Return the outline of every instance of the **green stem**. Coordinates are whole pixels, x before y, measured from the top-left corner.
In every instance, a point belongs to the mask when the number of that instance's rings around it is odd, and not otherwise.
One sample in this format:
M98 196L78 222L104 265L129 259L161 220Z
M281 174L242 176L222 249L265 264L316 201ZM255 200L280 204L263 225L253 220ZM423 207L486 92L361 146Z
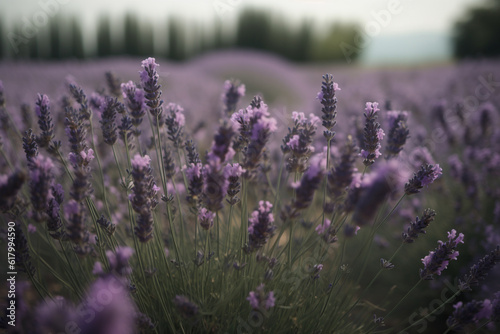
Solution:
M438 307L421 319L413 323L401 331L405 332L410 328L426 320L431 316L439 311L447 304L455 299L462 291L458 290L449 298L445 301ZM423 280L421 278L421 280L419 282ZM395 306L397 307L399 304ZM392 312L394 309L390 311ZM388 316L384 317L387 318L387 317Z
M418 286L423 280L421 277L418 282L406 293L392 309L385 315L384 319L387 319L398 307ZM428 317L429 315L424 318L424 319Z

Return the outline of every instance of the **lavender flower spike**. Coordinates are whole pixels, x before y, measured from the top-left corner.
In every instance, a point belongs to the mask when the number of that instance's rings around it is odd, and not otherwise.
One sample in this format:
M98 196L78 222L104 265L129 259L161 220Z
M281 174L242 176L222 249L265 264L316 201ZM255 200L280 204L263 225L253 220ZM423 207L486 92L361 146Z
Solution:
M358 147L354 143L350 137L344 147L342 153L339 163L328 171L327 186L328 192L331 198L335 201L344 193L346 189L351 183L353 179L353 175L357 170L355 167L355 159L357 155L358 151Z
M205 208L201 208L198 213L198 219L202 228L206 230L209 230L214 224L215 213L214 213L210 211Z
M479 281L485 279L488 273L500 260L500 246L497 246L494 250L482 258L475 264L471 267L468 274L464 278L459 280L459 288L463 291L467 290L471 290L471 286L475 286L479 284Z
M100 121L103 134L104 142L109 145L114 145L117 139L117 128L115 123L115 119L118 107L118 101L108 96L100 106L101 116L101 121Z
M237 196L240 191L241 187L239 180L245 171L238 163L233 164L229 164L225 166L224 171L229 182L227 192L229 198L225 200L231 205L235 205L239 202L239 198Z
M131 81L121 84L122 94L126 105L129 110L132 121L133 126L135 127L134 131L134 135L137 137L141 134L141 130L137 128L141 125L145 112L146 105L145 102L145 92L141 89L137 88L135 84Z
M221 97L224 105L224 112L227 116L231 116L234 112L239 101L241 97L245 96L245 85L241 83L237 80L226 80L224 83L224 91Z
M252 212L251 217L249 220L248 235L249 233L249 243L245 252L249 253L257 250L263 247L267 242L274 234L275 228L277 227L273 225L274 221L274 217L272 213L272 209L273 205L266 201L260 201L258 209Z
M380 110L377 102L367 102L364 115L366 120L364 131L363 133L364 137L364 145L361 151L360 155L364 158L363 162L365 166L369 166L373 164L377 158L381 155L380 150L381 146L380 143L386 133L381 129L380 124L376 122L377 116L377 112Z
M300 211L310 206L313 200L315 191L317 190L323 178L324 173L321 161L319 158L318 161L313 162L306 172L304 174L299 184L295 187L296 197L292 202L291 209L290 218L295 217L298 213Z
M387 145L386 150L387 154L386 159L398 156L402 149L406 141L409 136L409 130L407 124L408 113L404 111L403 112L397 111L388 111L387 115L389 119L389 129Z
M159 189L155 184L152 173L152 169L150 166L150 158L147 154L143 157L137 155L131 160L132 168L133 187L132 192L129 196L134 211L138 213L137 224L135 228L135 233L140 241L144 243L150 241L153 237L153 219L151 211L158 203L156 196Z
M24 183L26 179L26 174L19 170L15 170L12 174L8 175L0 175L0 212L6 212L13 208L16 203L17 199L17 195Z
M275 306L275 298L273 290L266 294L264 288L265 288L264 284L260 284L255 291L251 291L247 299L249 302L251 307L255 310L263 309L268 310Z
M156 69L159 65L155 63L155 58L150 57L142 61L143 71L140 71L140 76L142 85L145 92L146 104L149 108L151 115L155 118L160 117L162 110L162 105L164 101L160 100L161 94L161 86L158 82L159 76Z
M25 272L32 276L35 274L35 268L32 263L31 259L30 250L27 240L23 231L20 224L16 222L15 229L15 262L16 266L20 271Z
M38 118L38 124L42 133L38 138L38 145L41 147L47 147L52 139L54 138L54 125L52 122L50 111L50 101L47 95L38 94L38 97L36 103L35 111Z
M37 157L32 159L29 165L30 171L30 182L31 200L33 207L33 212L35 220L40 222L46 219L45 212L48 209L50 196L50 191L53 184L54 178L53 172L54 168L54 164L50 158L39 155Z
M417 173L415 173L413 177L405 184L405 192L407 196L412 194L419 193L422 188L429 185L433 182L442 174L442 170L438 164L434 165L428 164L424 164Z
M203 188L202 195L205 206L212 212L217 212L223 208L223 202L226 195L229 183L225 174L219 157L215 155L208 154L207 158L208 162L203 168L202 172L203 184Z
M430 209L426 209L423 214L422 218L416 217L415 222L412 222L406 233L402 234L404 242L407 243L413 243L417 237L418 238L419 234L426 234L425 228L433 221L436 214L435 210Z
M135 317L137 309L129 294L126 286L123 282L113 275L106 275L105 277L97 279L90 287L87 296L78 311L87 314L93 314L96 316L90 317L78 317L79 322L78 325L81 329L81 334L129 334L138 333L135 329ZM105 298L106 302L98 303ZM99 312L95 312L98 308Z
M178 310L184 318L191 318L197 315L199 311L199 307L194 303L190 301L187 297L181 295L177 295L174 299L173 302L175 306L176 306Z
M89 232L86 225L87 219L87 215L86 215L82 204L72 199L66 204L65 208L65 212L67 221L66 230L66 234L69 240L73 242L75 246L75 252L80 255L85 255L90 252L89 239Z
M38 146L36 137L33 133L32 129L31 128L26 131L25 132L23 136L23 148L26 154L26 157L29 164L38 154Z
M370 175L366 175L362 182L363 189L358 200L355 207L355 211L352 219L355 224L362 226L366 224L372 220L381 204L382 204L386 197L401 186L405 178L404 171L402 171L401 166L396 160L386 162L382 161Z
M444 242L438 240L438 247L428 255L421 260L424 265L424 269L420 269L420 277L426 280L432 280L434 274L441 275L442 271L447 268L449 261L458 259L459 252L455 250L459 243L464 243L464 236L461 232L457 237L457 231L453 229L448 234L448 241Z
M114 252L110 250L106 251L106 256L108 259L111 270L119 276L122 277L130 275L132 273L132 269L129 264L129 258L133 255L134 251L131 247L125 246L121 246L116 248Z
M474 323L478 323L481 319L490 317L492 313L492 306L490 300L487 299L483 301L476 301L474 300L465 304L463 302L459 302L453 306L455 310L451 316L447 320L447 324L449 328L458 331L462 330L465 325Z
M203 168L202 164L199 162L195 164L191 163L188 168L188 166L184 166L183 168L187 177L188 181L188 193L187 200L192 206L196 207L201 201L201 196L203 189L203 173L202 175Z
M165 124L167 125L167 129L168 139L173 142L174 147L178 148L182 147L183 141L183 129L185 125L185 117L183 113L184 109L180 106L174 103L169 103L166 107L166 114Z
M321 110L323 114L321 118L322 118L322 124L326 129L324 132L324 136L329 143L335 135L335 132L332 130L336 123L335 119L337 114L336 110L337 106L337 99L335 95L335 91L340 90L337 83L333 82L333 75L329 74L324 74L321 89L317 96L323 106Z

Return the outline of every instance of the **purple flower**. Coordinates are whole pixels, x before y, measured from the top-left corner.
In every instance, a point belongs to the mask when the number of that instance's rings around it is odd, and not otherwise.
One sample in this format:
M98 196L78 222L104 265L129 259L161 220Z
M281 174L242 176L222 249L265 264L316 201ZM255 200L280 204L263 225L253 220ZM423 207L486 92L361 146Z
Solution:
M199 203L201 199L200 195L202 194L203 188L203 165L200 163L191 163L189 167L185 166L183 168L185 171L188 181L188 193L187 200L191 205L195 206Z
M54 180L54 176L53 171L55 167L51 159L42 155L39 155L32 159L29 165L30 171L30 181L31 201L33 206L35 218L37 221L41 221L45 219L45 211L47 210L51 196L51 190Z
M133 126L135 127L134 134L136 137L140 135L142 131L138 127L142 124L143 118L145 114L146 105L145 100L145 92L141 89L137 88L135 84L131 81L121 84L122 94L126 105L129 110Z
M433 182L442 174L442 170L438 164L434 165L426 164L421 166L420 170L416 173L414 175L405 185L405 193L408 195L419 193L421 189L425 186L427 186Z
M238 163L233 164L229 164L224 167L224 172L225 176L228 180L229 184L228 183L227 193L228 197L227 201L230 205L234 205L238 203L239 199L237 196L240 191L241 187L239 180L245 171Z
M164 101L160 100L161 94L160 86L158 82L159 76L156 69L159 65L156 63L154 58L148 58L142 61L142 65L143 69L140 73L140 77L145 94L146 104L151 114L155 119L160 117L162 110L162 105ZM160 126L163 124L157 124Z
M104 269L103 271L102 263L98 261L97 260L94 264L92 272L93 276L94 275L100 276L104 274Z
M276 120L270 116L267 105L257 95L252 101L250 106L232 115L231 120L234 126L240 131L240 136L233 146L235 151L241 150L245 147L242 167L246 170L244 176L249 179L255 178L257 168L260 164L265 146L269 139L272 132L277 131Z
M82 305L81 314L93 314L93 317L79 317L79 326L84 334L131 334L136 333L135 328L135 317L137 310L134 303L130 297L128 291L128 287L118 278L113 275L106 275L105 277L99 278L90 286L85 299Z
M459 288L463 291L467 290L471 290L471 286L475 286L479 285L479 281L484 279L496 264L496 263L500 262L500 246L497 246L494 250L482 258L470 268L469 273L459 280Z
M405 121L406 123L408 116L408 112L406 111L387 111L386 115L387 123L387 127L390 128L396 127L398 122L401 121Z
M106 99L106 97L105 97L100 94L96 92L92 92L90 96L89 102L92 109L99 117L102 117L101 105L105 103Z
M265 117L261 117L253 127L252 132L251 140L256 141L265 136L264 133L271 133L276 131L277 129L277 121L273 118Z
M38 117L38 124L41 131L41 135L37 139L38 145L41 147L47 147L52 139L54 138L54 126L50 112L50 101L47 95L38 94L36 104L35 111Z
M26 156L28 163L30 163L32 159L38 155L38 148L37 139L35 135L33 133L32 129L29 129L24 133L23 138L23 148L26 154Z
M211 211L215 212L222 209L224 197L226 196L229 183L225 174L219 157L215 155L209 154L207 156L207 164L203 168L203 200L206 207Z
M353 180L354 174L357 170L355 167L355 162L358 151L358 147L354 145L353 140L348 140L345 144L342 150L340 161L335 165L328 172L327 186L328 192L333 201L338 200L340 196L344 193Z
M76 327L77 315L76 311L71 303L63 298L62 296L55 296L55 297L47 300L41 303L35 308L34 321L37 330L36 333L65 333L72 325Z
M224 172L228 178L233 177L239 178L245 171L238 163L234 163L236 164L229 164L224 167Z
M320 275L320 273L323 269L323 264L315 264L312 269L311 278L314 280L319 279Z
M37 229L37 227L35 225L31 224L29 224L28 227L28 233L32 234L35 233L36 233Z
M232 139L235 133L232 125L225 120L223 120L216 134L215 134L211 149L208 154L210 159L214 158L215 156L219 158L221 163L229 162L233 157L235 153L234 149L231 147Z
M35 112L38 117L41 117L44 112L44 109L49 109L50 107L50 101L47 95L42 94L38 94L38 97L35 109Z
M32 263L30 252L30 248L25 235L19 223L16 223L14 231L15 235L14 251L16 268L20 271L28 273L32 276L35 274L36 270Z
M450 168L450 175L454 178L458 180L461 178L464 168L463 164L458 155L455 154L448 157L448 164Z
M457 237L457 232L453 228L448 234L448 241L444 242L438 240L438 247L428 255L421 260L424 265L424 269L420 269L420 274L421 278L428 280L432 280L434 274L441 275L442 271L447 268L450 260L456 260L459 254L459 252L455 250L459 243L463 243L464 236L461 232Z
M251 307L255 310L263 309L268 310L275 306L275 299L273 291L266 293L264 289L265 288L264 284L260 284L255 291L251 291L246 299L249 301Z
M281 147L282 153L291 155L287 159L287 163L286 167L288 172L293 172L302 173L306 170L308 166L307 164L311 155L315 150L313 145L314 137L317 128L315 123L319 122L319 118L312 114L310 116L308 120L305 116L303 112L292 112L292 118L294 121L294 126L288 130L288 133L283 140L283 145Z
M236 80L226 80L224 83L224 91L221 97L224 105L224 111L227 116L233 114L240 99L242 97L245 95L245 85Z
M416 217L415 222L411 222L406 234L405 232L402 235L404 242L408 243L412 243L418 238L419 234L426 234L425 228L427 228L429 224L433 221L436 214L434 210L430 209L426 209L423 214L422 218Z
M182 146L183 140L183 130L185 123L185 117L183 113L184 109L180 106L174 103L169 103L166 107L166 116L165 123L167 126L167 130L168 138L174 145L174 146L178 148Z
M431 154L427 148L423 146L418 146L411 151L409 155L409 162L413 168L417 169L418 168L425 164L433 164L435 163L433 158Z
M103 134L104 142L109 145L114 145L117 139L117 128L115 122L116 115L119 108L119 102L115 99L108 97L104 99L104 100L100 107L101 115L101 127Z
M325 220L315 228L315 230L318 234L319 235L323 235L323 234L328 232L330 228L331 222L330 220L325 218Z
M274 217L272 211L273 205L266 201L260 201L258 209L252 212L249 222L248 232L249 236L249 243L246 250L248 253L253 252L263 247L274 234L276 227L273 223L274 223Z
M439 164L435 164L429 171L429 172L424 174L421 180L421 183L422 187L428 186L430 184L434 182L442 173L442 169L440 168Z
M322 159L317 159L317 161L312 162L311 165L307 170L302 177L299 184L296 185L295 192L296 195L292 202L291 207L287 208L285 213L288 217L292 218L298 215L298 212L310 206L313 200L315 191L317 190L323 178L324 172L322 166Z
M144 169L148 168L150 163L151 159L148 155L142 156L138 155L134 155L136 156L132 159L131 164L134 169Z
M141 242L149 242L153 237L153 224L152 209L154 209L158 203L158 201L156 197L158 189L154 181L152 168L150 166L151 158L147 155L142 157L138 154L131 160L133 185L132 192L129 196L134 211L138 213L137 224L135 228L135 233Z
M26 179L26 174L19 170L15 170L12 174L8 175L0 175L0 212L6 212L14 207L16 203L17 199L17 195L19 191L22 187Z
M323 106L321 110L323 114L321 118L322 118L322 125L327 129L323 132L327 142L331 141L335 135L335 132L332 130L336 123L336 117L337 99L335 95L336 91L340 90L340 89L337 83L333 82L333 75L329 74L325 74L323 77L323 83L322 81L321 91L317 94L317 98Z
M377 102L367 102L365 111L364 115L366 120L365 126L363 134L364 136L364 144L360 154L364 158L363 162L365 166L369 166L373 164L377 158L381 155L380 150L381 147L380 142L383 138L385 134L383 130L380 128L380 124L376 122L377 116L377 112L379 111Z
M186 296L178 295L174 298L173 302L176 307L181 315L185 318L190 318L194 317L199 313L199 309L197 305L189 300Z
M198 212L198 219L202 228L206 230L209 230L214 224L215 213L214 213L210 211L205 208L200 208Z
M403 147L406 141L409 136L409 130L407 124L408 113L404 111L403 112L397 111L388 111L387 114L389 132L386 150L387 154L387 158L395 157L399 154ZM382 141L382 138L378 139Z
M87 220L87 216L85 213L83 205L77 201L72 199L65 205L65 213L67 221L66 230L66 235L70 241L74 243L75 247L75 251L80 255L85 255L90 252L90 248L88 244L90 235L86 225Z
M459 302L453 306L455 309L453 313L447 320L447 324L450 329L454 329L455 331L459 331L466 325L474 323L478 323L482 319L489 318L493 312L492 307L491 301L487 299L483 301L476 301L474 300L465 304L463 302Z
M395 160L390 160L386 162L382 161L373 172L369 174L365 174L360 186L361 190L357 195L359 196L354 208L353 222L358 225L362 226L370 222L373 218L378 209L385 199L401 186L406 176L399 162Z
M129 258L133 255L134 251L131 247L124 246L116 247L115 252L110 250L106 251L106 257L108 258L110 269L115 272L120 276L127 276L132 273L132 269L129 264Z

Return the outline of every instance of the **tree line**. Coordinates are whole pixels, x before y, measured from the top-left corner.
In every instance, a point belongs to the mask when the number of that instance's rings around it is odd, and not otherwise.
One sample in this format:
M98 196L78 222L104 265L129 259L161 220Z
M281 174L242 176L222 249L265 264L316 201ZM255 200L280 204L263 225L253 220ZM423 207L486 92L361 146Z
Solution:
M228 25L217 19L208 26L184 21L177 17L171 17L162 23L142 19L130 12L118 23L108 15L100 15L94 28L85 27L78 18L59 15L49 18L45 25L37 27L35 21L30 28L24 20L7 27L0 16L0 58L30 59L51 59L55 60L73 58L77 59L126 55L143 57L152 55L177 61L185 60L208 51L234 48L266 51L296 62L327 61L339 61L345 58L340 45L342 41L352 40L357 28L356 25L333 23L328 26L317 27L311 20L305 19L298 24L291 25L285 18L269 12L248 8L241 11L237 18L235 25Z

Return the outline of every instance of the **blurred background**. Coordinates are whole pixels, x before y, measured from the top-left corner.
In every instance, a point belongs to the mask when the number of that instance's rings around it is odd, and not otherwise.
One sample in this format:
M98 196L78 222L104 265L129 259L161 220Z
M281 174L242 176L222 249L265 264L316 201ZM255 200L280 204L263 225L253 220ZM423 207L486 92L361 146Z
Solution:
M500 52L500 0L365 0L349 1L305 0L184 0L150 1L118 0L107 1L99 0L0 0L0 59L80 59L125 56L152 56L178 61L184 61L208 52L225 49L252 49L271 53L294 62L353 63L367 65L443 63L455 58L484 57L496 57Z

